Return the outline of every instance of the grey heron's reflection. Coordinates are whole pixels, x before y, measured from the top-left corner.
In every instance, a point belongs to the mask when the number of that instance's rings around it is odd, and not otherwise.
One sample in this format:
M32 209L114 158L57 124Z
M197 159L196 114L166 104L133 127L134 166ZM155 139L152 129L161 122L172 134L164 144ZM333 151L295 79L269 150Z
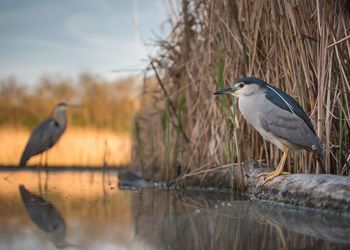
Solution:
M37 195L30 193L23 185L19 185L19 189L21 198L25 208L30 218L41 230L45 232L52 243L58 248L74 247L75 246L65 241L66 233L66 226L65 221L58 209L50 202Z

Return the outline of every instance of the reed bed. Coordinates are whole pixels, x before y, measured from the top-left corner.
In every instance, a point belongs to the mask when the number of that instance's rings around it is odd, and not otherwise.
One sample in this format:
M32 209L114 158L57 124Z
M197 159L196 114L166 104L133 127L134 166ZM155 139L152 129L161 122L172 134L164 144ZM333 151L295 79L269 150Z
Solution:
M169 20L172 30L167 39L159 41L159 55L151 60L152 65L159 78L157 84L146 79L140 110L135 122L132 159L134 164L156 179L170 180L198 170L205 170L231 163L239 163L253 158L270 165L277 166L281 156L280 150L262 138L244 119L237 109L237 100L230 97L213 97L212 93L220 88L229 86L243 76L256 76L285 91L297 100L309 116L325 146L324 167L317 164L312 154L305 151L289 155L287 169L295 173L325 173L349 175L350 145L349 131L350 127L350 20L345 1L316 0L312 1L245 1L181 0L181 7L170 1L172 13Z
M63 166L116 166L128 164L130 162L131 148L131 141L129 135L125 134L118 134L106 129L81 128L71 127L67 127L66 131L62 136L58 143L53 148L48 151L48 165ZM0 145L0 165L17 165L30 135L31 130L9 127L0 127L0 137L2 142ZM40 164L40 155L32 157L28 162L27 165L36 165ZM45 162L45 154L41 160L42 166Z

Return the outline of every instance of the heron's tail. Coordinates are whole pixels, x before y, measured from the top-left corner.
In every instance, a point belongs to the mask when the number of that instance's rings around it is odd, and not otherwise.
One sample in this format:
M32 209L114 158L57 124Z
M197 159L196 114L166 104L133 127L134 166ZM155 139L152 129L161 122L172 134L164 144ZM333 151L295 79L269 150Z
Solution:
M324 145L320 140L320 149L318 149L318 154L322 159L323 157L325 152Z
M21 167L25 167L27 162L29 159L29 158L24 152L21 157L20 162L18 166Z
M324 145L318 136L315 136L315 139L312 146L311 145L311 149L319 158L323 158L325 152Z
M326 170L323 156L319 154L315 154L316 161L318 162L321 167L323 173L326 173Z
M325 174L325 166L323 157L325 152L324 145L318 136L315 136L315 142L312 146L311 148L313 153L315 153L314 155L317 161L321 167L322 170Z

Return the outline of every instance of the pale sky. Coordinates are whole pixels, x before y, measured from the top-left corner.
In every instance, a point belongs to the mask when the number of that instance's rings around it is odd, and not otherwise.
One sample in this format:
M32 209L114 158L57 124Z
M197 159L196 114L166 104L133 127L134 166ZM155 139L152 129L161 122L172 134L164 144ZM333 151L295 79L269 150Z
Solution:
M65 76L75 78L80 72L87 71L111 78L120 76L121 73L110 73L116 69L124 69L145 68L148 53L154 54L155 49L150 46L147 50L135 29L138 25L142 38L148 43L153 43L157 35L164 37L169 33L166 27L163 31L159 28L165 24L168 16L167 1L163 0L0 0L0 80L14 75L21 82L30 84L34 83L42 74L55 74L59 73ZM129 74L125 72L121 75Z

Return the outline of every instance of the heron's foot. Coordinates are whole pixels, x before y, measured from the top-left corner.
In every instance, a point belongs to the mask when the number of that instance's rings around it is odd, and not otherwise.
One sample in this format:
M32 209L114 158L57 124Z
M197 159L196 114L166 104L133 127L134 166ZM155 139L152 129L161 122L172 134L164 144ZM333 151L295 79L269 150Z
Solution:
M266 178L262 184L259 186L262 186L267 182L271 180L280 175L285 175L290 174L290 172L286 172L275 170L275 171L267 173L262 173L256 176L256 178L263 177L261 176L266 176Z
M264 176L268 177L276 174L277 173L279 172L276 170L275 171L263 173L257 175L256 178L258 178ZM290 172L283 172L278 175L282 175L283 173L283 175L290 174Z

